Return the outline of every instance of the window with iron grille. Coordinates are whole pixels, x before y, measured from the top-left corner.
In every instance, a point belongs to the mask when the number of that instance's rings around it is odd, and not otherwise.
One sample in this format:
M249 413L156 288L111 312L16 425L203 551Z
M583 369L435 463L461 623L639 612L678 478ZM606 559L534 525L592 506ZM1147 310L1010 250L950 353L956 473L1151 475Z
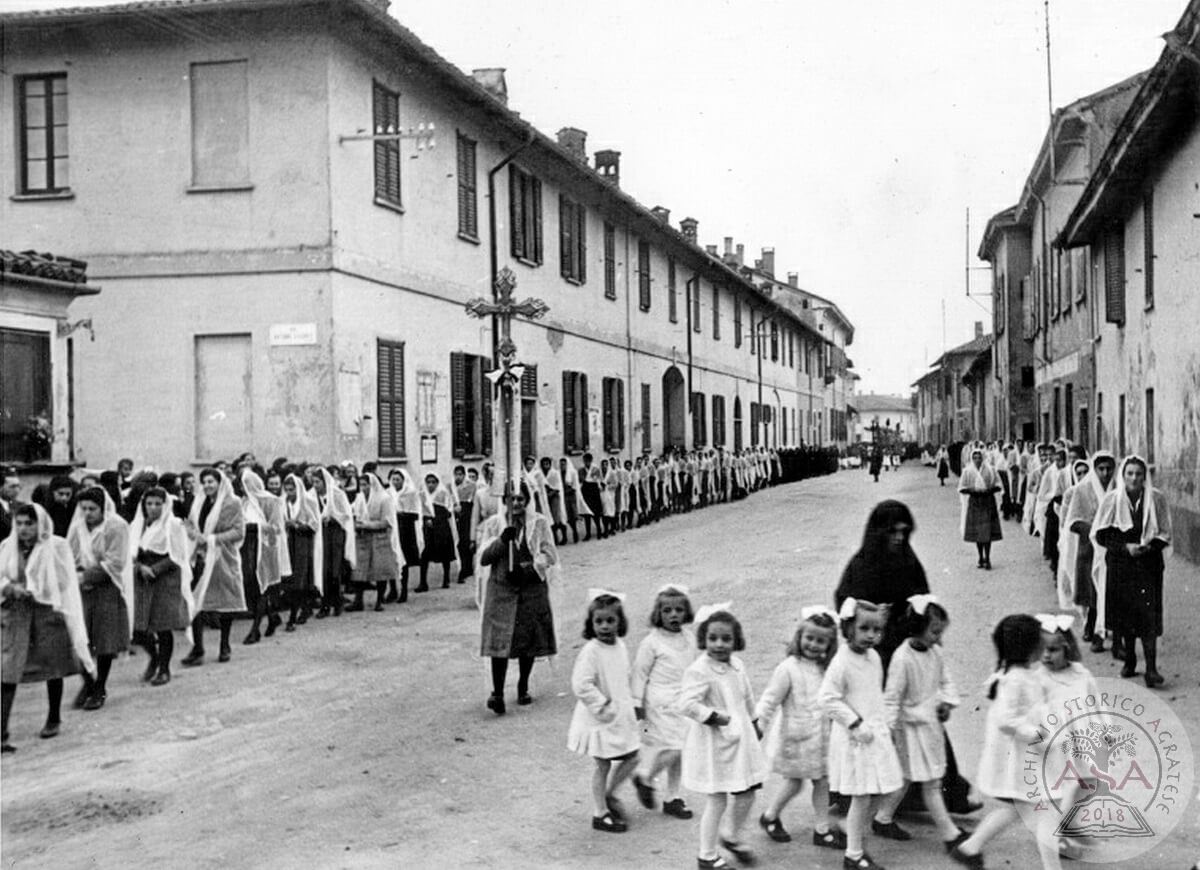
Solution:
M57 193L69 190L67 80L66 73L18 77L16 81L18 118L18 162L19 170L18 189L21 194Z
M515 166L510 166L510 205L511 251L513 257L528 264L539 265L543 262L541 183L539 179Z
M374 192L377 200L396 206L401 206L400 139L374 141ZM400 133L399 111L399 94L386 88L378 82L373 82L373 129L375 134Z
M586 210L584 206L560 194L559 202L560 222L560 269L562 276L572 283L581 284L586 283Z
M718 395L713 395L712 400L712 446L717 447L723 447L726 443L726 422L725 397Z
M572 371L563 371L562 403L564 451L568 453L580 453L588 449L588 395L586 374Z
M1125 287L1124 224L1117 224L1109 229L1105 236L1104 254L1105 264L1105 285L1106 321L1123 325L1125 321Z
M491 455L492 450L492 384L485 376L492 367L491 360L481 356L457 352L452 352L451 358L452 444L452 455L456 458Z
M405 456L404 348L404 343L379 339L377 343L377 398L378 446L379 456L389 458Z
M739 348L742 344L742 307L740 297L735 296L734 301L733 316L734 346Z
M691 397L691 405L693 424L693 447L698 448L706 445L707 437L705 395L700 392L692 392Z
M642 311L649 311L651 307L651 287L650 244L645 241L638 241L638 271L639 293L639 306Z
M714 340L720 340L720 292L718 286L714 285L712 289L712 320L713 336Z
M520 448L521 456L538 456L537 415L538 389L538 371L536 365L526 365L520 381L520 418L521 424L520 435L521 443Z
M603 229L605 297L616 300L616 273L615 250L615 227L610 223L605 222Z
M478 241L478 223L476 167L477 142L458 131L456 144L457 152L458 225L458 235L474 241Z
M652 398L651 385L643 383L641 387L641 418L642 440L642 451L647 454L652 452L652 417L651 404Z
M668 290L668 310L670 322L675 323L678 321L678 313L677 309L678 305L676 279L676 262L674 256L668 259L668 274L667 278Z
M617 452L624 448L624 383L622 379L605 377L602 382L602 400L604 449L609 452Z

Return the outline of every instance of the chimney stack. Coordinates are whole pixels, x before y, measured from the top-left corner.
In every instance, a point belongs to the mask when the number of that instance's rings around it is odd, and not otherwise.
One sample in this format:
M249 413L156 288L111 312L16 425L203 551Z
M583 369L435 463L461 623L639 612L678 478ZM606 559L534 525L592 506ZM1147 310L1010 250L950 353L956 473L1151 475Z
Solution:
M736 264L740 267L744 265L744 253L745 245L740 243L736 245Z
M733 237L724 237L724 255L727 259L733 256Z
M794 288L798 288L798 273L794 272L789 272L787 276L787 281L788 285Z
M594 153L595 170L602 178L615 186L620 188L620 156L621 152L613 150L601 150Z
M705 249L708 254L714 257L718 256L718 250L716 244L710 244L705 246Z
M668 208L661 206L654 206L651 210L652 214L660 221L665 224L669 225L670 211Z
M683 235L687 240L693 244L698 244L698 222L695 218L687 217L680 222L680 228Z
M494 98L504 105L507 105L508 95L505 77L505 68L480 68L472 70L472 77L480 85Z
M768 248L766 247L762 249L761 271L774 278L775 256L775 252L773 247Z
M974 325L975 327L975 338L977 339L982 338L984 334L983 323L982 321L976 321Z
M586 151L586 131L571 127L563 127L557 133L558 144L570 153L574 157L586 165L588 161Z

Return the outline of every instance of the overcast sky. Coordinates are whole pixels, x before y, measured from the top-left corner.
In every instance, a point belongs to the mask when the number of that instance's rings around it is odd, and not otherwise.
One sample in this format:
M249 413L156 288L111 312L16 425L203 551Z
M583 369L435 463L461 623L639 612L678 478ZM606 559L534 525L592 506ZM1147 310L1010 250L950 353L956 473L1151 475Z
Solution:
M701 243L743 242L751 261L765 245L776 248L776 273L799 272L801 285L836 302L857 327L850 354L862 379L859 392L909 393L909 386L944 349L972 338L976 319L990 329L990 301L967 299L964 286L965 210L971 211L971 266L987 218L1016 202L1049 121L1043 0L739 0L520 0L440 0L436 3L399 0L391 12L434 49L462 68L506 66L510 106L551 136L563 125L587 130L589 151L612 147L622 152L622 187L644 204L670 207L673 223L688 215L698 218ZM1153 65L1187 0L1050 0L1054 104L1059 107ZM0 1L5 10L107 3ZM989 272L974 271L972 290L988 290Z

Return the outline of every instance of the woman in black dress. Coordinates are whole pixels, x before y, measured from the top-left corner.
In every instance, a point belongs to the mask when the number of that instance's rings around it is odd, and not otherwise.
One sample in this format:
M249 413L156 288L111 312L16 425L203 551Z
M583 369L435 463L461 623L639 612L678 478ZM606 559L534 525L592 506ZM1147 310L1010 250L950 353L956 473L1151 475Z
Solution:
M441 564L443 571L442 589L450 587L451 566L455 559L457 543L454 515L456 496L444 486L436 474L430 473L425 476L424 510L423 516L424 547L421 553L418 592L428 591L428 570L431 563Z
M1093 527L1095 542L1105 550L1106 584L1106 627L1123 641L1125 660L1122 677L1136 675L1137 657L1135 640L1141 640L1146 662L1144 681L1149 688L1161 686L1164 680L1157 668L1157 639L1163 632L1162 592L1165 563L1163 552L1170 543L1171 525L1169 507L1163 494L1149 485L1146 461L1136 455L1123 460L1116 488L1106 493L1100 504Z

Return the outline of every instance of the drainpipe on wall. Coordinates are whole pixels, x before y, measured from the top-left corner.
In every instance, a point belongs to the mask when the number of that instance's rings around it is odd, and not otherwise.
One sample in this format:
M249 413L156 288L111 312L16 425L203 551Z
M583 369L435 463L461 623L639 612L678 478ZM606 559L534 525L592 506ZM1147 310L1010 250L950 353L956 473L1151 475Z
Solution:
M628 437L628 447L630 459L632 458L633 442L632 433L633 419L633 382L632 378L633 366L633 358L631 320L631 298L629 279L630 262L629 255L629 230L626 226L624 234L624 251L625 261L624 265L626 297L626 334L625 339L627 363L626 381L628 385L628 395L627 406L629 412L624 434Z

